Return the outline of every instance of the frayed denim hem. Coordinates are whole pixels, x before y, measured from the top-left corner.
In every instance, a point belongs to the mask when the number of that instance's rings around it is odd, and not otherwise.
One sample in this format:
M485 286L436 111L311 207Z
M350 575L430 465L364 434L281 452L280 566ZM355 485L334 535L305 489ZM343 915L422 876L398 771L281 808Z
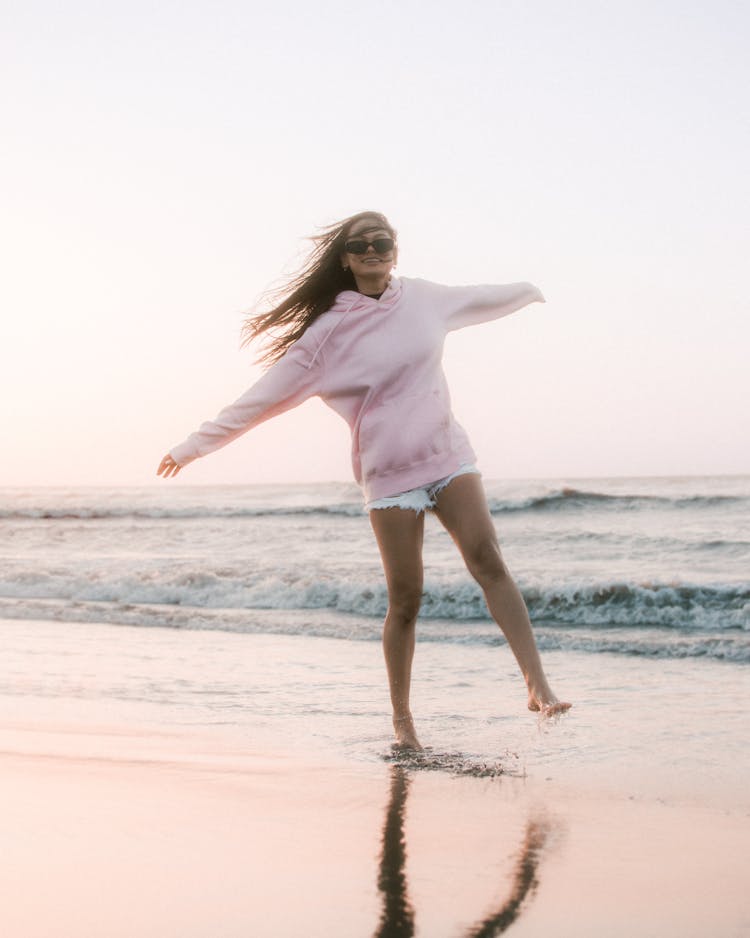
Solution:
M387 496L367 503L364 507L366 511L396 507L407 510L413 510L418 514L436 506L435 498L452 480L461 475L468 474L481 474L474 464L465 464L448 476L433 483L391 496Z

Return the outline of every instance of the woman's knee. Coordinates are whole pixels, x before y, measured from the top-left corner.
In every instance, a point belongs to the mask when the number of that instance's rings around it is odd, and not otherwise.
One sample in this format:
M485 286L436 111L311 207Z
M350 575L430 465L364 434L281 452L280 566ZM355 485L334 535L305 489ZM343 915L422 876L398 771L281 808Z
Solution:
M421 604L422 594L422 589L421 585L398 586L389 590L389 602L388 615L398 623L404 625L410 624L417 618Z
M465 554L466 563L470 573L479 584L483 587L502 581L510 576L497 542L490 540L482 540L473 545Z

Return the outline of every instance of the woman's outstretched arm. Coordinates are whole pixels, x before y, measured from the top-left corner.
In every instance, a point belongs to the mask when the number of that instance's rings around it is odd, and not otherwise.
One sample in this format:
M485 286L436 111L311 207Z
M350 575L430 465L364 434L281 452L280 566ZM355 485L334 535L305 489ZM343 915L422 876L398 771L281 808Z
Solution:
M259 424L296 406L317 393L319 389L320 371L317 366L309 367L309 354L303 349L294 345L281 359L268 369L260 379L234 402L226 407L212 420L206 421L180 444L171 448L163 458L157 470L157 475L162 475L166 478L176 476L180 469L194 460L215 451L224 446Z
M441 287L438 301L443 313L447 332L468 326L498 319L510 314L533 302L546 302L539 288L528 282L518 282L509 284Z

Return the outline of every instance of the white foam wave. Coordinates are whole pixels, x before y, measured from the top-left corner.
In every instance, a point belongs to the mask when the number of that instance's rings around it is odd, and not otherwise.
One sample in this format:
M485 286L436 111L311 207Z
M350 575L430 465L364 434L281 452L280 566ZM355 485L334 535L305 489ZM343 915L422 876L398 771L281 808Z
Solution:
M364 641L379 641L381 634L380 620L323 609L292 610L214 609L181 606L52 600L16 600L0 598L0 618L9 618L77 623L94 623L206 631L216 630L243 633L296 635ZM660 658L693 658L702 657L741 664L750 663L750 646L743 633L716 635L704 633L679 634L657 629L641 630L568 628L564 626L538 625L535 630L540 650L574 650L592 654L603 653L632 655ZM420 624L418 640L451 644L498 645L505 641L490 623L435 620Z
M137 568L124 575L103 569L54 568L47 570L20 566L0 581L0 596L18 599L49 599L82 602L144 604L212 609L253 609L306 610L323 609L381 619L387 610L387 594L384 584L297 570L278 572L243 573L224 568ZM533 621L562 623L573 626L630 627L656 627L680 630L750 630L750 585L604 582L555 585L529 585L521 587ZM489 620L481 589L471 580L448 577L425 582L420 618L458 621Z

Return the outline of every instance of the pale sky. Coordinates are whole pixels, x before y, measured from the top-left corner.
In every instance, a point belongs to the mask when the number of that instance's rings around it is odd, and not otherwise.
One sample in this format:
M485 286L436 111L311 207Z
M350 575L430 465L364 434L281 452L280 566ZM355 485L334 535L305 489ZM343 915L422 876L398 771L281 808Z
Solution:
M400 232L399 274L450 283L535 282L548 299L499 321L450 336L445 361L456 415L468 432L487 478L750 472L748 366L750 303L742 278L750 251L750 10L745 2L501 2L339 2L46 2L18 4L0 3L2 332L0 346L3 442L0 484L186 484L351 479L348 428L317 399L261 427L163 483L154 474L162 454L247 388L262 373L238 342L242 317L265 288L293 269L315 228L366 208L383 211Z

